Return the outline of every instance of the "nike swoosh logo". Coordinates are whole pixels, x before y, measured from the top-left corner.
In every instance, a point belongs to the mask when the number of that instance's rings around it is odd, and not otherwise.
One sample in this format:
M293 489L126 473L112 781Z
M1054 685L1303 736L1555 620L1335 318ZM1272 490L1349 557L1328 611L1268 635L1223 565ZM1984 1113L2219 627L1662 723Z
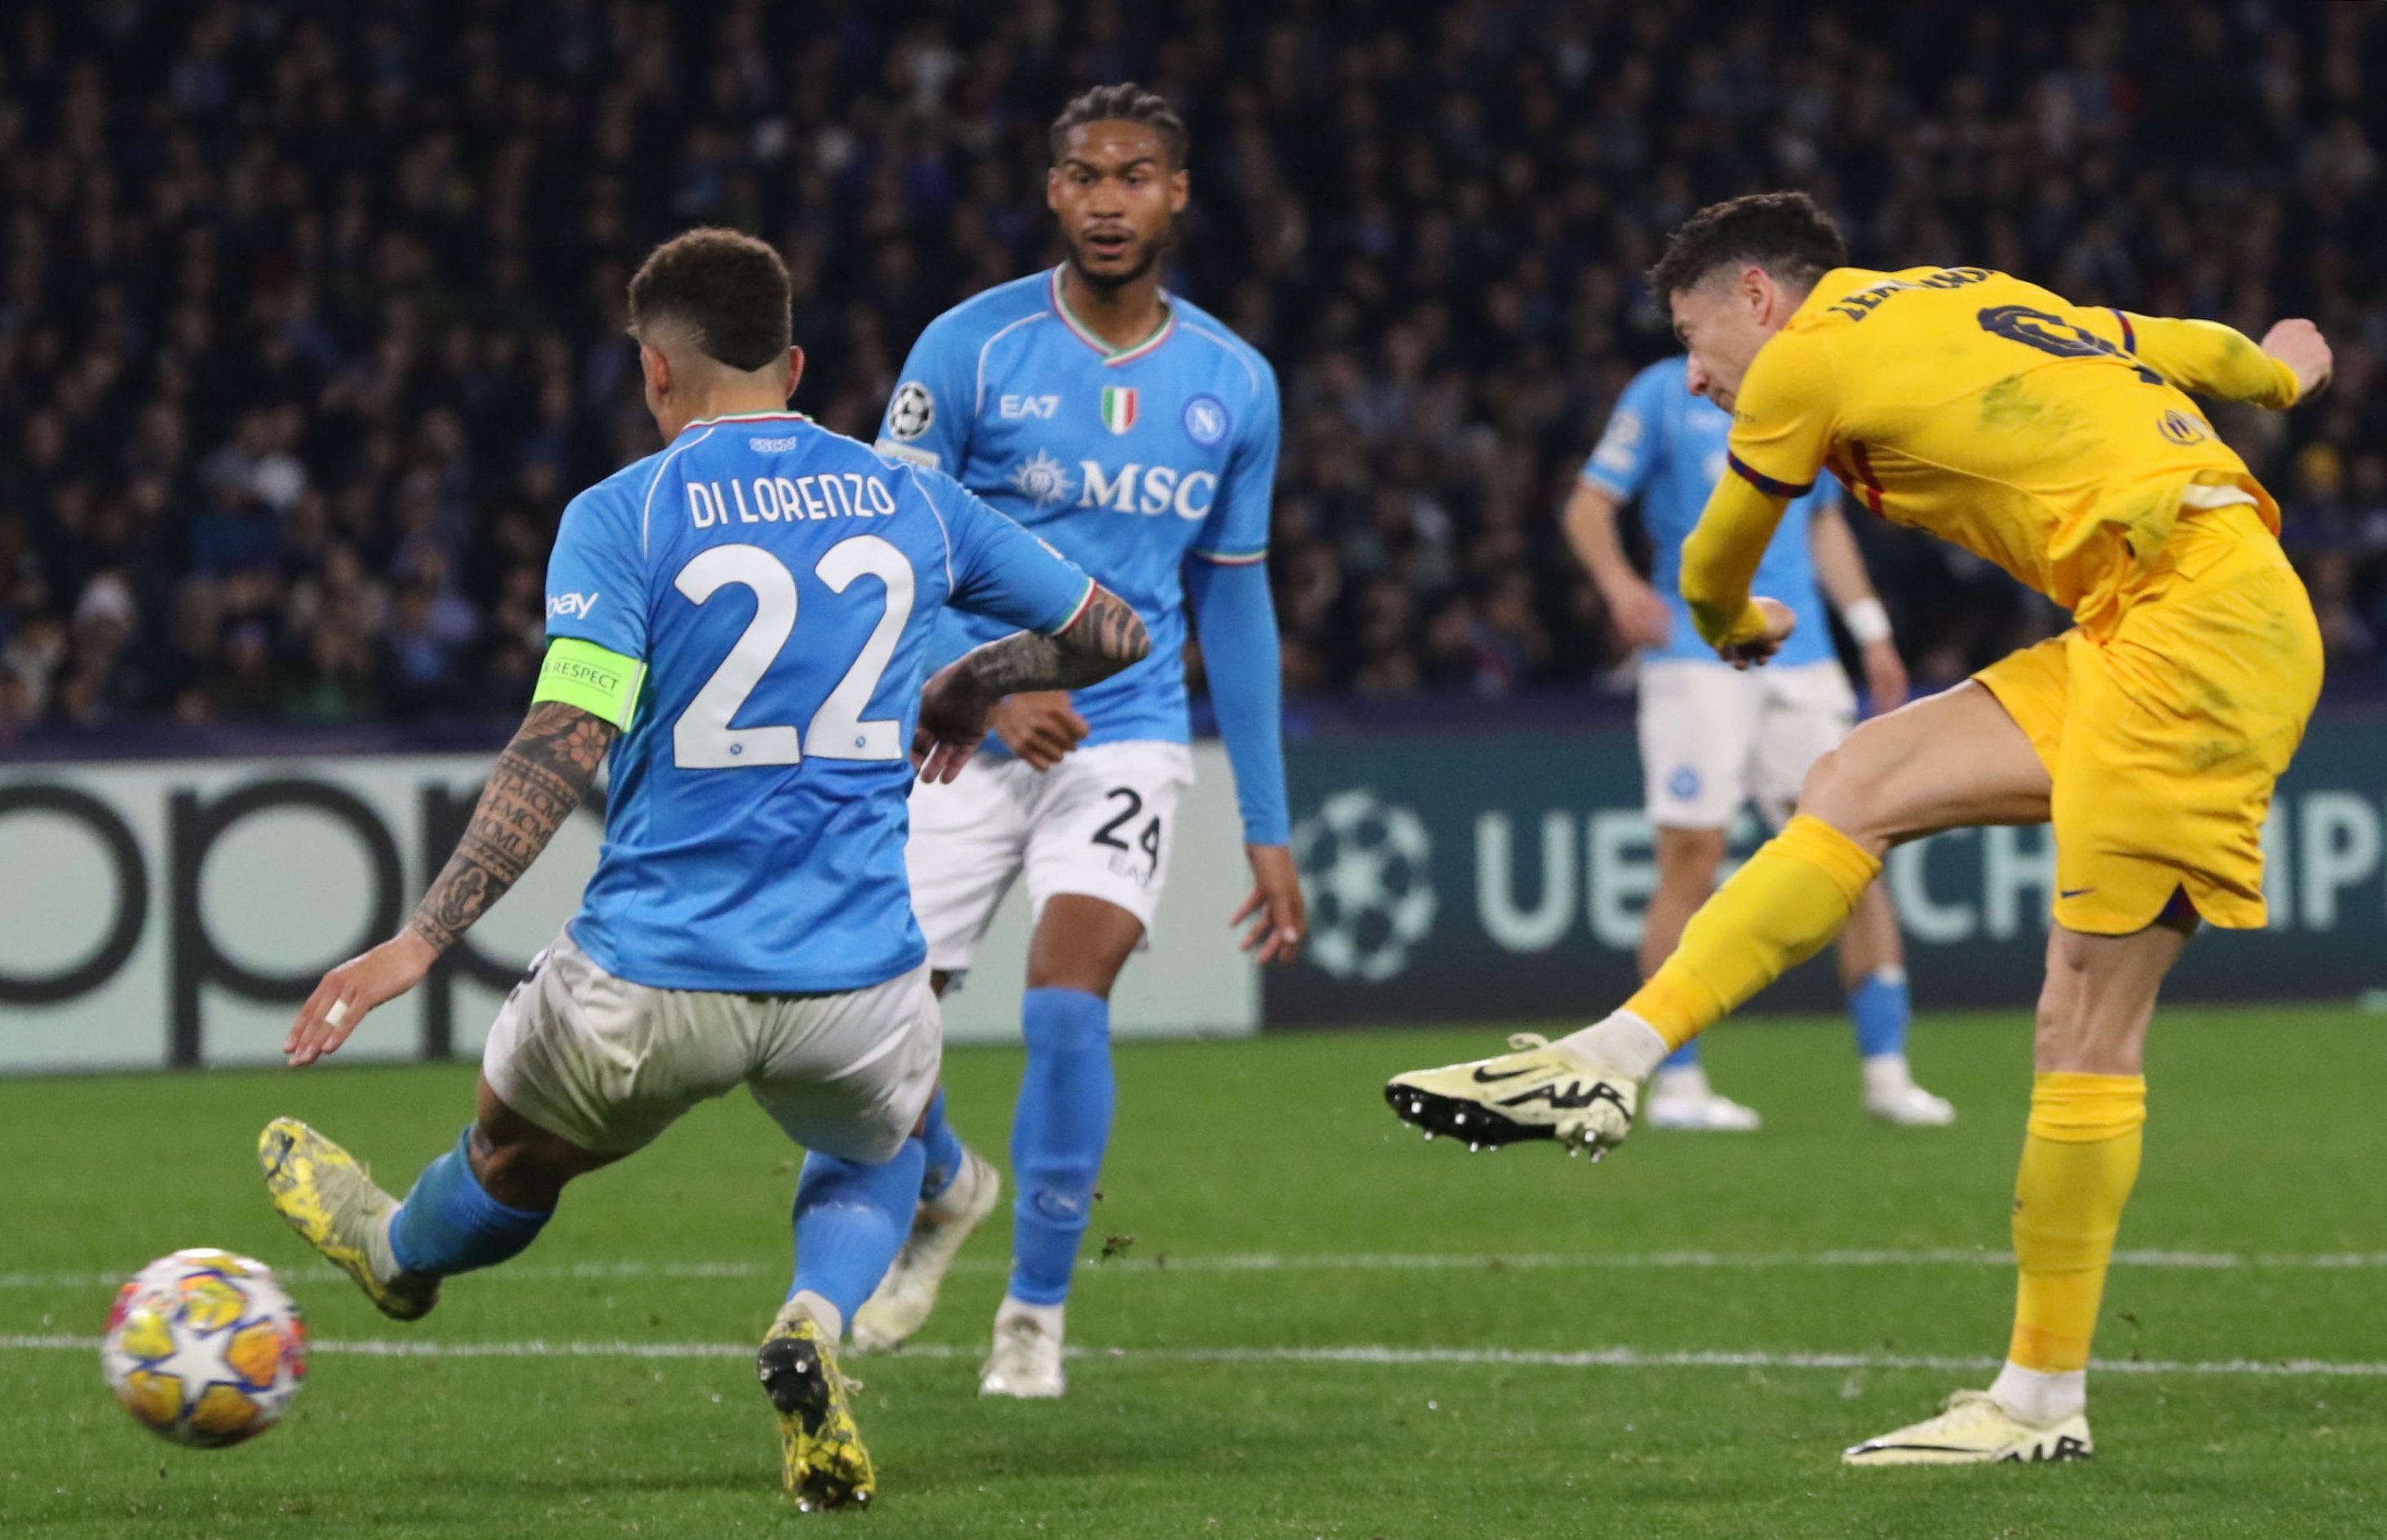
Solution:
M1531 1072L1530 1067L1500 1073L1492 1073L1483 1067L1479 1067L1472 1071L1472 1079L1478 1084L1487 1084L1516 1078Z
M2074 890L2065 890L2061 891L2060 897L2066 900L2091 892L2095 890L2094 886Z

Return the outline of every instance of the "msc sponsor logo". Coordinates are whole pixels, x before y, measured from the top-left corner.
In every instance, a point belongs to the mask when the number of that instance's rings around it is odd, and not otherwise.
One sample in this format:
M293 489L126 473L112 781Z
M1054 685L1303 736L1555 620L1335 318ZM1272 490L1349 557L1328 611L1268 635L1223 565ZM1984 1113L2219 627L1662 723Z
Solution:
M756 453L770 454L791 452L799 447L801 440L791 436L773 438L754 437L749 440L750 450Z
M1191 522L1205 518L1213 507L1219 478L1215 473L1205 471L1181 472L1171 466L1130 463L1111 472L1095 461L1080 461L1084 483L1079 507L1104 507L1121 512L1157 515L1169 511Z
M597 591L586 594L569 593L549 596L547 602L547 616L551 619L561 617L586 618L590 614L601 596Z

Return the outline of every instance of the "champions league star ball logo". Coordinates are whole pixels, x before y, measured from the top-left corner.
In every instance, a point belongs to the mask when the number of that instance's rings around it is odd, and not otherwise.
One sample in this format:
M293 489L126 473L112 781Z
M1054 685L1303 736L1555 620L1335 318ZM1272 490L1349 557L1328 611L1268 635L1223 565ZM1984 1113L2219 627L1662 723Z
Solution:
M1067 468L1046 451L1040 450L1017 467L1008 477L1009 484L1017 491L1033 501L1041 509L1067 501L1076 490L1074 478Z
M1411 949L1430 935L1438 909L1431 877L1431 839L1423 823L1410 808L1383 802L1370 789L1360 788L1335 793L1294 829L1293 849L1310 903L1310 957L1335 978L1379 983L1405 970Z

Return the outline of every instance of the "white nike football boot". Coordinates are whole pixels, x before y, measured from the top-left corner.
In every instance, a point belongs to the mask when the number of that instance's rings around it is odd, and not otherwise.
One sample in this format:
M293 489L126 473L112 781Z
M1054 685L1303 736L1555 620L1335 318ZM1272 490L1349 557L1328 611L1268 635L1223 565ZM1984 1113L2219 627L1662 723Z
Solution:
M1940 1127L1954 1123L1957 1114L1951 1103L1921 1088L1913 1079L1904 1054L1882 1054L1863 1059L1864 1110L1874 1117L1902 1126Z
M1519 1033L1509 1037L1512 1052L1494 1058L1400 1074L1386 1083L1384 1096L1398 1117L1422 1128L1428 1140L1443 1133L1465 1142L1471 1150L1533 1139L1558 1139L1573 1154L1589 1152L1596 1160L1630 1133L1637 1093L1637 1078L1535 1033Z
M1702 1066L1695 1065L1661 1069L1651 1081L1640 1115L1652 1128L1688 1131L1755 1131L1762 1126L1759 1112L1713 1091Z
M980 1395L1022 1398L1057 1398L1066 1393L1066 1380L1063 1370L1063 1337L1060 1308L1024 1306L1007 1298L994 1323L992 1352L981 1370Z
M1843 1451L1843 1462L1854 1466L2065 1461L2088 1460L2095 1454L2085 1412L2077 1412L2043 1428L2024 1421L1987 1391L1958 1391L1947 1399L1939 1415L1867 1441Z
M857 1310L851 1330L853 1347L864 1354L897 1348L926 1323L936 1303L943 1278L967 1237L997 1207L1003 1185L999 1172L974 1150L966 1150L962 1168L943 1193L918 1205L907 1241L871 1297Z

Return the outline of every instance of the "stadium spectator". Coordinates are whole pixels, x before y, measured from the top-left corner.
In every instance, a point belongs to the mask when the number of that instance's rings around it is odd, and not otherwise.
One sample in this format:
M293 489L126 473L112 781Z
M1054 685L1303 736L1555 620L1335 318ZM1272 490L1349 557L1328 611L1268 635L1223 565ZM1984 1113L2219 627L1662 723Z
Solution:
M1307 692L1505 691L1598 678L1617 661L1596 596L1559 543L1555 510L1596 426L1632 370L1673 346L1639 278L1664 231L1700 202L1762 184L1807 186L1839 216L1863 262L1978 261L2042 279L2080 300L2261 325L2301 312L2343 341L2333 403L2283 422L2224 411L2217 423L2282 492L2340 669L2371 667L2387 625L2387 477L2378 360L2387 347L2387 287L2360 255L2381 236L2387 35L2375 8L2192 0L1947 12L1856 0L1826 9L1587 0L1469 0L1372 8L1310 0L1047 0L1021 6L670 6L647 0L398 0L371 8L19 0L0 16L0 726L234 713L320 719L512 710L538 621L523 611L565 497L652 445L619 308L628 259L677 226L720 221L762 234L788 256L809 368L798 407L866 437L920 324L960 297L1045 261L1042 125L1084 83L1135 76L1168 93L1194 128L1194 201L1172 282L1227 317L1277 364L1287 412L1275 560L1289 683ZM1878 524L1862 531L1920 684L1944 683L2061 619L1979 562Z

